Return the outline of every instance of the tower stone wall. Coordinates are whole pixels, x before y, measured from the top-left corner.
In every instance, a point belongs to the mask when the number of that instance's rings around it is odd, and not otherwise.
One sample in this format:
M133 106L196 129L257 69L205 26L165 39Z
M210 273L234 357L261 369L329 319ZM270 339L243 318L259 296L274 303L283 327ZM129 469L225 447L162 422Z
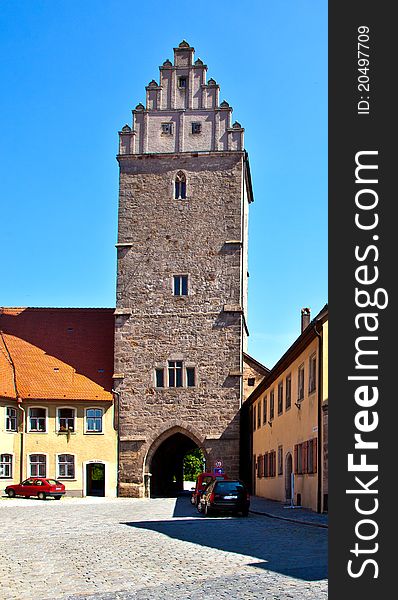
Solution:
M243 130L240 125L230 126L232 109L226 103L220 108L217 83L205 83L206 67L201 61L193 63L193 48L183 41L175 50L174 65L167 60L160 69L160 85L153 81L147 87L146 109L140 104L134 112L133 127L125 126L120 133L119 163L120 167L119 218L118 229L117 306L115 314L115 386L119 400L119 491L120 495L145 496L150 488L151 459L160 442L175 432L183 433L203 450L209 468L217 460L222 460L226 473L236 477L239 472L239 411L242 400L243 353L246 339L247 247L247 223L248 205L252 198L247 154L243 149ZM182 369L181 387L172 386L170 364L178 364ZM187 285L186 294L176 295L175 277L186 276ZM176 181L184 181L184 189L176 192ZM158 372L163 373L163 382L158 379ZM194 134L193 123L199 124Z

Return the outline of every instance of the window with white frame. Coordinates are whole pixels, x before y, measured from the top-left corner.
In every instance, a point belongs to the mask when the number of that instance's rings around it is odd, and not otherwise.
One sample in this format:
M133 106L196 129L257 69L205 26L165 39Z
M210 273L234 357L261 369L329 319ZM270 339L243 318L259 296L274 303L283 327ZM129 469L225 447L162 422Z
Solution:
M16 432L17 430L17 409L13 407L6 407L6 418L5 427L6 431L11 432Z
M184 296L188 295L188 275L174 275L173 278L173 294L176 296Z
M46 455L42 454L31 454L29 458L29 471L30 469L29 476L32 477L46 477Z
M74 455L68 454L58 454L58 478L64 478L75 479L75 459Z
M309 393L315 391L316 387L316 355L315 353L309 357Z
M59 408L58 411L58 424L57 424L59 432L75 432L75 410L71 408Z
M188 366L181 360L170 360L167 364L167 368L161 367L155 367L155 384L156 388L166 388L195 387L197 383L196 380L196 370L194 366ZM166 370L166 376L164 375Z
M182 361L168 361L168 387L182 387L183 385L182 377L183 373L183 365Z
M29 409L29 431L34 432L46 432L46 408L41 408L33 407Z
M91 408L86 410L86 432L95 433L102 433L103 410L99 408Z
M0 478L12 478L12 455L10 454L1 454L0 457Z

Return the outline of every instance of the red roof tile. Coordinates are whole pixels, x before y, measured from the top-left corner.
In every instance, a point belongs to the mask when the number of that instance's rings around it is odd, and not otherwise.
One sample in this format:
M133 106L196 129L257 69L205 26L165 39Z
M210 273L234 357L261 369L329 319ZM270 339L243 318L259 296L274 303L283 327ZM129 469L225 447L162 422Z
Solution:
M114 337L114 309L8 308L0 308L0 396L15 398L14 373L17 393L23 399L106 400L112 401L112 388Z

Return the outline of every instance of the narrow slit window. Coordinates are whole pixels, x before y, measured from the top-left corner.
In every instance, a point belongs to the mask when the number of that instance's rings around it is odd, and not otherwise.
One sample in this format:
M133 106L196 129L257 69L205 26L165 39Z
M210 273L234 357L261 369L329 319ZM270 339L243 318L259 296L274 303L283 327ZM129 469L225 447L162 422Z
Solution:
M157 368L156 371L156 387L161 388L165 387L164 386L164 369L162 368Z
M177 173L175 180L175 199L186 199L186 178L184 173L180 171L180 172Z
M195 385L195 368L193 367L187 367L186 369L187 383L187 387L194 387Z

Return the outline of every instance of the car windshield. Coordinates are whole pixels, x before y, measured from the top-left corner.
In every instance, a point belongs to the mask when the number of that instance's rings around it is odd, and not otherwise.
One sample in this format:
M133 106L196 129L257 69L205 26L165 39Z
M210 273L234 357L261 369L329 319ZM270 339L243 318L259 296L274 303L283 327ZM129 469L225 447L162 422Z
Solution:
M244 490L244 486L238 481L218 481L216 485L216 489L217 493L222 493L243 492Z

